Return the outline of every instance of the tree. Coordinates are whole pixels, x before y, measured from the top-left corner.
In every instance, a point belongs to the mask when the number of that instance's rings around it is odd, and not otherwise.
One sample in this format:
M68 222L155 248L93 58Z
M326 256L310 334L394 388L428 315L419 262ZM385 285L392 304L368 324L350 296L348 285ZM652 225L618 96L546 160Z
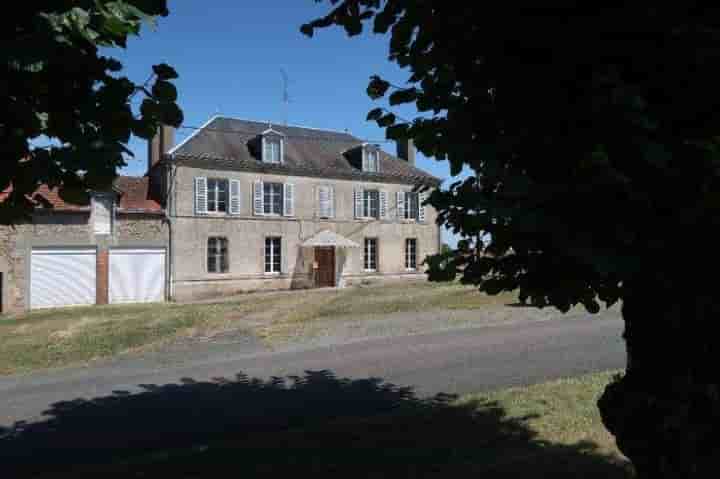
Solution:
M101 54L99 48L126 47L128 36L139 35L142 24L168 14L165 0L78 0L70 1L19 2L6 11L0 24L7 35L2 48L5 70L2 80L2 110L6 112L0 120L3 166L0 172L0 192L12 187L12 193L0 206L0 223L14 222L31 212L32 203L28 198L41 183L59 187L60 195L77 198L77 193L89 189L108 187L117 174L117 169L125 165L124 155L132 155L126 146L132 135L151 139L160 122L177 127L182 121L182 113L176 103L177 93L172 81L178 75L170 66L163 64L153 66L153 74L145 84L139 85L120 75L123 66L118 60ZM138 111L134 113L131 100L142 99Z
M431 279L452 279L461 271L461 280L491 294L514 290L537 307L553 306L565 312L578 303L594 313L621 300L628 360L625 374L609 385L599 403L603 421L643 478L706 477L717 474L714 455L720 452L720 353L712 327L720 307L712 274L718 269L720 234L720 10L686 3L660 6L631 5L608 7L581 4L549 7L510 2L453 2L429 0L333 0L329 14L300 27L310 37L319 28L341 25L350 36L360 34L369 22L374 33L390 33L389 60L408 70L407 84L396 86L374 75L366 91L373 98L388 97L389 105L414 104L421 115L411 121L402 121L386 108L373 109L367 117L386 129L387 138L412 137L423 154L449 162L454 175L466 164L478 174L432 193L428 202L439 210L439 221L467 238L490 232L490 242L480 251L463 245L448 255L430 258Z

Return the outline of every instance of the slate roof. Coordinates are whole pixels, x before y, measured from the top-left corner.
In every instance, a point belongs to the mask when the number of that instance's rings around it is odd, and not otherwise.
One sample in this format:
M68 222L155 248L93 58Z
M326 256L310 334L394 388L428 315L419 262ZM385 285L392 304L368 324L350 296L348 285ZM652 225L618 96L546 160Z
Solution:
M380 151L380 173L363 172L350 162L346 152L363 144L362 140L348 133L293 126L286 126L217 116L170 151L168 155L176 164L208 169L227 170L244 170L257 172L366 181L415 184L437 184L439 179L395 156ZM269 128L284 135L284 163L279 165L262 163L257 145L261 134Z
M119 195L118 212L126 213L160 214L164 211L159 202L151 196L149 188L149 177L142 177L120 176L114 181L114 189ZM61 212L90 212L89 201L73 200L61 197L57 187L51 188L44 184L39 186L30 198L36 205L38 209L46 208ZM13 188L10 187L0 193L0 202L4 201Z

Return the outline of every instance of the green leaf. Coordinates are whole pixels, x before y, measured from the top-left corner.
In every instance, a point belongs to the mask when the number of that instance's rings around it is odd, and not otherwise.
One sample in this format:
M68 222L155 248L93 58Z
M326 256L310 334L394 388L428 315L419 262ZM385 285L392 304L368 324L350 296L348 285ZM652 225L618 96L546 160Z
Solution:
M367 117L367 121L375 121L379 120L382 116L384 112L384 108L375 108L368 113Z
M378 126L383 127L388 127L394 124L396 120L396 116L393 113L389 113L379 118L377 121Z
M400 104L409 103L413 102L417 99L418 91L414 88L410 88L408 89L398 90L392 93L389 97L389 104L392 106Z
M177 101L177 92L176 87L171 83L163 80L159 80L155 82L152 88L152 93L156 100L162 103L171 103Z
M390 87L390 83L381 79L379 76L372 76L369 84L367 88L367 93L370 98L374 99L378 99L384 96Z
M161 80L170 80L178 78L178 75L175 69L168 65L163 63L164 64L153 65L152 69L156 76Z
M167 125L175 127L179 127L182 123L184 118L182 110L174 103L160 105L161 109L159 113L161 122Z

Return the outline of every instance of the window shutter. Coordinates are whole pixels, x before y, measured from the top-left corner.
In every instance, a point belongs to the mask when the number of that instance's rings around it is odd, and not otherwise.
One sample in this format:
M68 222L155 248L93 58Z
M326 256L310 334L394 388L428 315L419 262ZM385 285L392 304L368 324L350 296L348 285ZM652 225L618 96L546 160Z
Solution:
M368 171L368 157L367 150L365 149L363 149L362 154L362 171Z
M207 188L207 179L204 177L195 177L195 214L200 215L207 214L207 199L208 195Z
M388 201L388 195L387 191L379 191L379 213L380 219L387 219Z
M284 201L283 216L294 216L294 185L290 183L285 183L283 190L284 190Z
M402 191L398 191L396 195L397 201L397 216L399 220L403 220L405 217L405 204L406 192Z
M289 267L288 242L284 235L280 240L280 248L281 262L280 269L281 267L280 274L290 274Z
M229 180L229 210L230 214L235 215L239 215L241 211L240 183L239 180Z
M354 189L354 208L355 218L363 218L363 189Z
M334 187L330 186L328 188L327 186L328 194L328 217L333 218L335 217L335 206Z
M260 216L264 215L263 200L263 182L260 180L255 180L253 188L253 209L254 215Z
M426 216L425 206L423 204L425 201L427 197L427 192L422 192L418 194L418 221L421 222L425 222Z
M318 190L319 199L319 216L325 218L330 217L329 192L330 187L324 186L320 186Z

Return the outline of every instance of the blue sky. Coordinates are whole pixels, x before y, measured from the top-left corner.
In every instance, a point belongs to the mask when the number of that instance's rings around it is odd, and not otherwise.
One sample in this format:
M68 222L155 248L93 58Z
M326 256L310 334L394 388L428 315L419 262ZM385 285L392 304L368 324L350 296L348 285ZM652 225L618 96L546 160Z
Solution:
M149 75L153 64L165 62L175 67L181 77L176 81L186 126L199 126L216 114L241 118L282 123L284 119L282 69L288 73L290 102L287 114L289 124L340 130L347 129L357 137L369 140L384 140L384 130L365 120L368 110L386 104L370 100L365 93L369 77L378 74L396 84L404 82L408 74L387 60L388 37L367 34L349 39L342 30L337 28L318 31L312 39L299 33L299 25L328 12L329 2L318 4L312 0L286 0L270 2L242 2L226 0L203 1L169 1L170 16L159 19L157 26L144 28L141 37L129 41L127 50L114 50L105 52L123 61L127 75L136 82L143 82ZM146 147L144 141L134 140L130 146L136 156L122 173L137 175L144 174L146 163ZM449 176L448 164L418 155L417 165L442 179ZM394 110L405 118L416 116L414 109L408 106ZM180 141L193 131L189 129L179 129L176 141ZM395 143L382 143L384 150L395 153Z

